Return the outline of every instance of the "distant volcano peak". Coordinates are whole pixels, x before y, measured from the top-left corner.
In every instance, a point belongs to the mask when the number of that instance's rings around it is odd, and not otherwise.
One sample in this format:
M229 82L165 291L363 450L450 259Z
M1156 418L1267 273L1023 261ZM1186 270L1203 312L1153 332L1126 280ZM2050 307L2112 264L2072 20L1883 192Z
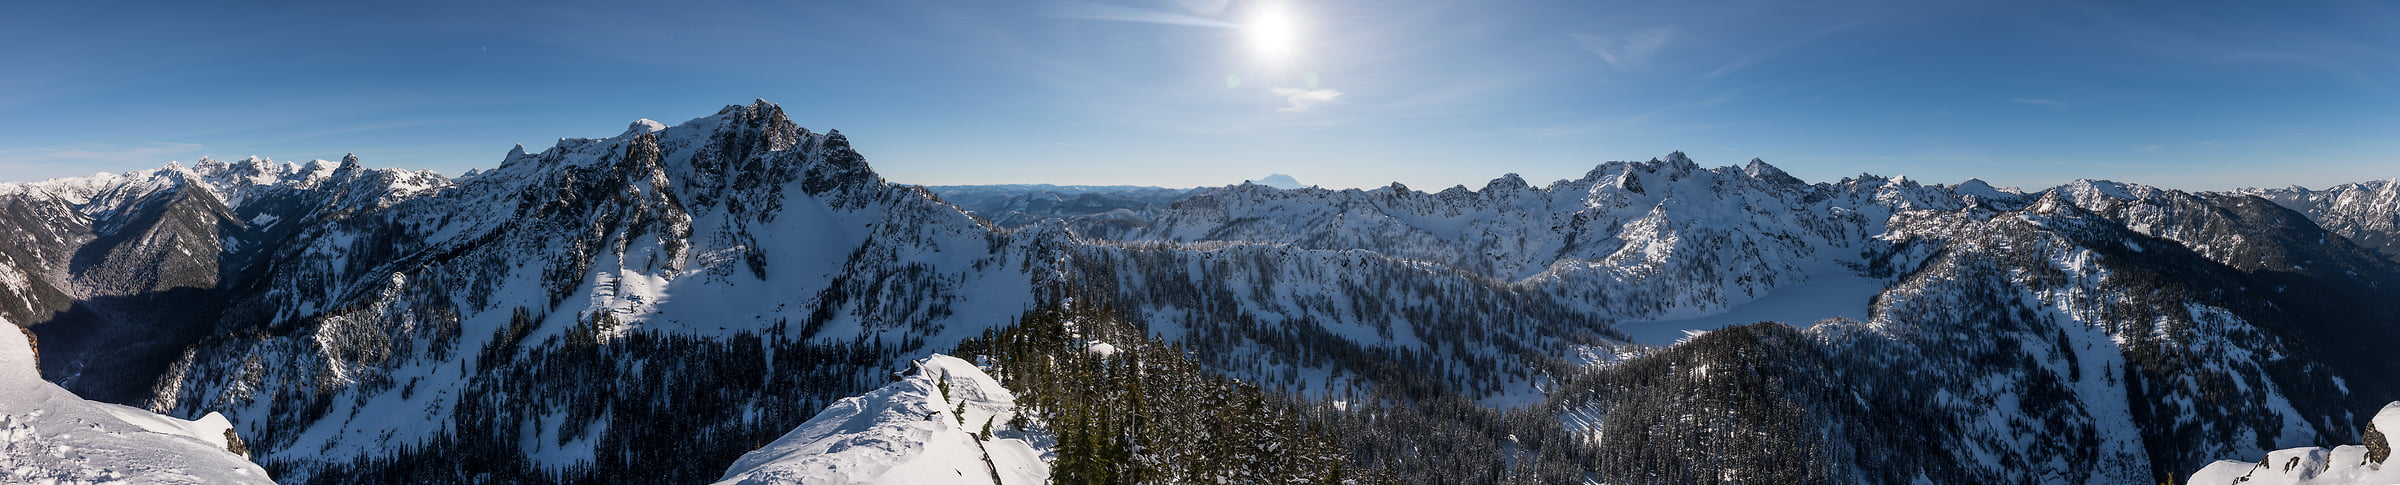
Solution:
M1289 175L1277 173L1266 176L1258 179L1250 180L1249 182L1276 188L1281 189L1293 189L1307 187L1308 185L1301 183Z

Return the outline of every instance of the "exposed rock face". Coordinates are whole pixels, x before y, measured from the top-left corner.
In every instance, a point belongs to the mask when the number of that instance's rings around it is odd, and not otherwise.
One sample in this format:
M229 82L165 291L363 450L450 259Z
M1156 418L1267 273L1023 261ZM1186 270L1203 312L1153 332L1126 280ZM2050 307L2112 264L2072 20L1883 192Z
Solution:
M2371 464L2386 464L2392 452L2390 443L2386 435L2379 430L2374 423L2370 423L2365 429L2362 435L2362 444L2367 448L2366 461Z
M240 437L233 428L226 428L223 433L227 451L247 459L251 456L246 444Z

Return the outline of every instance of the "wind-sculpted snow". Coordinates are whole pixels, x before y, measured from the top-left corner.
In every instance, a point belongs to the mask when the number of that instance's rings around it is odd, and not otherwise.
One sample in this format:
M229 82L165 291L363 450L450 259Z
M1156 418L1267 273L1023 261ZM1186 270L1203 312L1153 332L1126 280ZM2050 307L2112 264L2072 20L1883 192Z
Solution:
M2391 460L2391 440L2386 431L2400 429L2400 401L2382 406L2361 433L2364 444L2342 445L2331 448L2312 447L2292 448L2268 452L2260 462L2225 460L2215 462L2195 473L2185 483L2192 485L2366 485L2400 483L2400 464Z
M906 378L860 396L842 399L772 443L744 455L727 470L719 485L820 484L975 484L1036 485L1048 482L1051 468L1044 460L1052 440L1037 431L1012 431L1008 425L1019 413L1014 394L974 365L953 357L938 354L915 362Z
M198 420L186 421L124 406L83 400L64 389L42 380L36 370L33 351L25 334L13 328L0 329L0 482L75 484L127 483L172 484L273 484L264 470L229 448L229 423L221 416L212 413ZM14 327L5 319L0 319L0 327Z

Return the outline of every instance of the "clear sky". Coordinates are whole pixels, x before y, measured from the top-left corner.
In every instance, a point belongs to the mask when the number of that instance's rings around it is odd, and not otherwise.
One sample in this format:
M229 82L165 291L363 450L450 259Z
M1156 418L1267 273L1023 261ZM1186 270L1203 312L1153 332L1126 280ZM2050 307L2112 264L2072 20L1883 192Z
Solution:
M1219 185L1281 172L1327 187L1376 187L1396 180L1421 189L1480 184L1510 171L1537 183L1579 176L1601 161L1650 159L1678 149L1711 166L1762 158L1812 182L1865 172L1950 184L1975 176L2000 185L2049 186L2077 178L2102 178L2190 189L2328 184L2400 176L2400 2L2353 2L1743 2L1178 0L1120 2L887 0L826 2L456 3L33 2L11 5L0 26L0 180L27 180L252 155L295 161L357 153L370 165L457 172L494 165L514 143L539 151L561 137L612 137L637 117L675 123L760 97L781 104L802 127L843 130L887 179L927 185L1001 183Z

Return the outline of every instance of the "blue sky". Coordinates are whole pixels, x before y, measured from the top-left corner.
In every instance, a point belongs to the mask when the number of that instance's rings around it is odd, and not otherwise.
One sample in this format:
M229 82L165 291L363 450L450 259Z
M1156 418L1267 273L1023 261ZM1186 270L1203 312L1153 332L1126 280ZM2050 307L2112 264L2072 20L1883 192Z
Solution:
M294 161L357 153L370 165L457 172L491 166L515 143L539 150L561 137L613 136L638 117L674 123L759 97L782 104L802 127L843 130L886 178L917 185L1007 183L1219 185L1279 172L1329 187L1474 187L1510 171L1537 182L1579 176L1601 161L1650 159L1680 149L1707 165L1736 165L1760 157L1812 182L1867 172L1948 184L1977 176L1998 185L2047 186L2078 178L2103 178L2190 189L2306 185L2400 177L2400 4L2388 2L1646 2L1191 0L1120 2L890 0L870 2L674 2L557 4L337 2L241 5L51 1L11 7L0 33L0 181L152 168L168 161L258 155Z

